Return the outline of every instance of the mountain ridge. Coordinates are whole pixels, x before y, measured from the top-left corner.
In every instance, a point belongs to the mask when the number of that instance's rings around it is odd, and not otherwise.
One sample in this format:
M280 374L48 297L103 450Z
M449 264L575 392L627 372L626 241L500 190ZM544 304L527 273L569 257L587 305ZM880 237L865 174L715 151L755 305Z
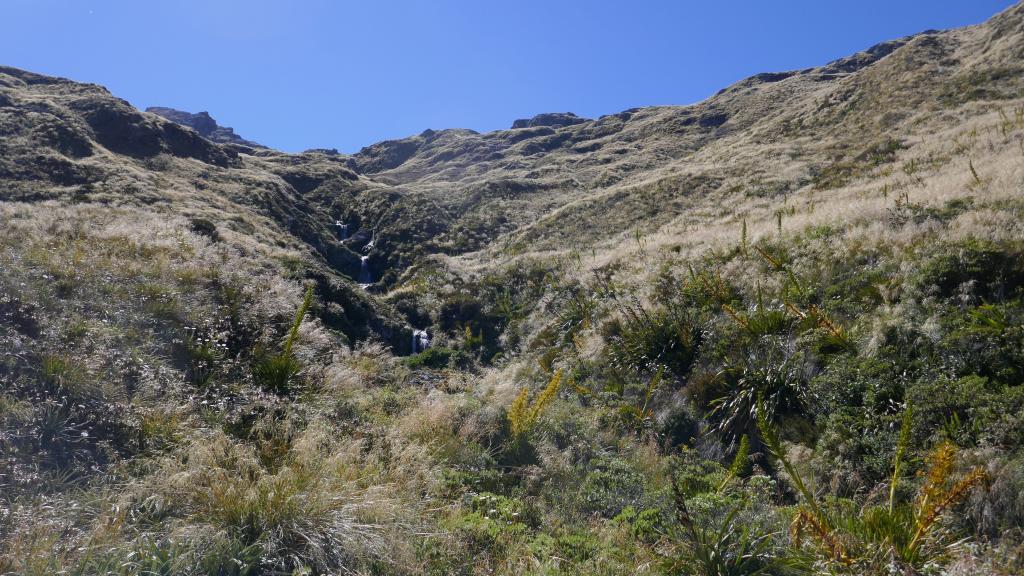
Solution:
M286 154L231 144L211 149L174 130L163 144L150 143L158 134L133 134L136 143L150 148L133 152L146 158L164 150L177 157L195 157L221 166L238 165L240 153L253 165L265 165L300 195L308 195L333 177L315 173L329 165L359 174L359 181L389 198L386 206L367 194L353 196L355 203L323 220L357 219L375 229L380 240L370 255L376 267L396 272L387 280L392 283L413 262L406 252L416 245L433 252L455 254L479 250L501 236L508 245L523 241L544 247L551 215L582 211L575 221L594 220L594 210L626 218L604 227L623 238L642 220L645 227L669 225L692 206L691 186L705 196L725 187L769 186L791 191L812 186L818 171L827 170L836 154L858 154L885 139L891 123L906 124L908 115L925 113L913 103L928 101L931 115L942 114L941 93L956 90L955 66L943 66L943 58L976 60L965 64L1012 83L1002 93L1017 91L1020 66L996 47L1019 40L1022 8L1018 5L993 18L990 23L943 32L930 31L881 44L813 69L751 76L696 104L633 109L589 120L566 114L543 115L514 123L521 128L481 133L463 129L429 130L415 136L373 144L352 155L337 154L326 164L324 154ZM788 177L768 176L763 161L745 154L752 145L794 147L791 131L833 144L813 151L796 143L794 161L779 174L793 173ZM635 205L636 195L621 191L661 181L664 215L650 214L649 208L615 210L616 205ZM66 184L80 184L90 179L74 163L55 156L51 161ZM904 84L915 88L896 96L871 85L873 76L903 74ZM736 159L726 168L717 165L716 150L738 145ZM25 73L29 84L91 87ZM883 126L871 111L881 108L890 109ZM136 118L130 132L149 126L150 121ZM348 255L346 270L354 278L354 259ZM583 229L580 240L601 240ZM317 158L308 172L302 167L306 158ZM95 136L118 146L110 137L100 130ZM113 106L126 114L125 102ZM987 32L990 45L981 46Z

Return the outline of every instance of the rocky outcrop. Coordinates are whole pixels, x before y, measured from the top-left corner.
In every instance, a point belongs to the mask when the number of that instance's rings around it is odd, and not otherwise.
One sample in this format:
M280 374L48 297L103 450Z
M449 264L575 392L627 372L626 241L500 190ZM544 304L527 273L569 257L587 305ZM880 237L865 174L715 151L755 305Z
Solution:
M512 129L528 128L545 126L546 127L563 127L585 122L588 120L571 113L542 113L528 119L518 119L513 122Z
M219 125L205 110L195 114L166 107L148 107L145 112L156 114L173 122L193 129L205 138L214 142L226 144L236 144L251 147L264 147L259 144L245 139L236 134L232 128Z

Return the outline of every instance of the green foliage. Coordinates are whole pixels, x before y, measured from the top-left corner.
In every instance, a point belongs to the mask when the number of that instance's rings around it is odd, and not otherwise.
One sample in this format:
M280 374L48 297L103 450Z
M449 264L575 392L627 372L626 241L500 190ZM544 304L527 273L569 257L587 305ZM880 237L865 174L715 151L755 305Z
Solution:
M612 518L618 515L629 506L636 508L640 505L645 492L645 479L638 471L626 462L617 458L605 458L590 463L589 471L584 477L577 497L581 508L586 514L596 513L607 518Z
M958 311L949 311L944 322L945 333L938 343L936 352L956 374L964 376L975 374L1003 384L1016 385L1024 383L1024 310L1021 299L999 304L984 304L966 309L966 313Z
M803 497L803 509L798 509L791 526L793 540L798 547L809 537L814 543L813 550L826 562L845 567L856 565L866 572L875 573L894 560L914 570L918 570L945 557L955 542L951 533L944 530L941 521L943 514L967 498L971 491L985 481L987 474L978 466L957 481L952 479L956 448L949 442L940 443L929 455L925 482L921 487L913 504L896 503L895 496L904 450L908 441L911 416L909 409L905 414L891 482L889 505L853 507L841 501L826 508L820 504L786 454L776 433L759 411L758 421L762 436L772 455L782 463L789 480Z
M948 298L959 293L977 297L989 302L1000 302L1015 295L1024 283L1024 256L1019 250L980 240L968 240L961 244L939 246L930 257L921 264L915 282L924 291Z
M292 381L301 369L301 364L293 356L280 353L265 353L262 358L258 359L252 367L252 376L259 387L279 395L288 395L292 389Z
M751 473L752 469L752 464L750 460L750 447L749 436L744 434L741 438L732 462L728 470L726 477L719 486L717 490L722 491L732 479L745 477Z
M890 482L888 512L893 513L895 506L897 485L899 481L903 462L907 448L910 442L910 437L913 414L912 406L908 405L904 412L901 425L899 438L894 458L892 478Z
M795 321L787 311L782 309L766 309L760 301L757 307L749 313L741 313L726 304L723 308L733 319L740 326L754 339L787 332L793 327Z
M197 217L190 220L190 226L193 232L200 235L208 237L211 241L216 242L221 239L215 224L206 218Z
M624 321L616 326L611 337L609 352L614 365L624 369L640 372L655 372L662 368L676 378L683 379L688 375L695 359L702 337L699 327L691 315L682 309L661 309L649 311L637 302L621 305Z
M677 514L680 526L678 538L683 541L678 556L667 561L669 574L690 574L704 576L751 576L770 574L800 573L802 566L797 559L779 555L774 544L775 534L754 534L750 526L744 524L737 519L738 510L734 509L715 526L699 526L690 519L684 498L677 497Z
M628 526L630 535L634 538L645 543L654 544L665 535L669 524L659 508L647 508L637 512L633 506L626 506L613 520Z
M649 429L653 423L652 399L663 383L664 367L658 367L655 373L649 378L642 395L638 400L636 405L622 403L619 408L619 414L627 425L640 430Z
M404 361L407 366L412 369L420 369L425 368L440 369L452 367L458 367L463 368L469 365L471 359L465 352L445 347L432 347L420 353L408 357Z
M802 573L861 574L917 574L969 568L999 573L998 554L1012 555L1024 513L1020 448L1024 443L1024 262L1019 241L995 226L1018 226L1021 202L997 188L996 163L958 163L961 177L976 166L975 194L938 204L916 189L936 165L925 147L895 167L902 143L884 140L836 159L813 184L833 186L884 173L884 194L901 197L886 221L832 221L813 211L830 199L807 195L807 178L770 182L728 234L736 245L705 250L665 236L637 238L644 259L585 248L560 220L543 229L565 256L528 255L535 229L511 239L522 253L504 263L420 257L490 243L481 228L463 243L454 225L443 249L431 240L381 233L376 254L404 284L389 292L349 292L329 267L353 259L348 249L307 230L295 237L262 227L259 216L208 211L144 229L160 237L150 243L122 234L115 204L102 204L93 220L66 218L73 207L53 203L60 217L25 228L32 207L12 204L0 217L0 339L9 352L0 357L0 573L135 574L606 574L655 573L661 556L668 574ZM288 200L328 197L347 220L365 196L379 203L360 225L385 219L394 197L349 193L334 180ZM275 316L300 276L314 281L324 309L308 343L297 338L311 306L309 292L288 327ZM417 326L431 326L439 346L403 359L386 350L387 343L407 350L403 321L390 308ZM254 177L260 215L282 210ZM514 381L526 384L507 409L495 403ZM279 247L237 242L256 227ZM636 196L701 197L639 185ZM85 207L118 181L82 188ZM985 478L970 466L983 460L991 474L991 491L974 490ZM314 210L293 226L324 228L324 214ZM516 199L533 188L483 189ZM204 186L232 175L200 169ZM288 170L277 156L246 159ZM297 241L307 241L324 257L308 258ZM786 235L764 233L785 218ZM964 448L964 458L952 458L949 441Z
M896 158L896 152L905 147L901 141L890 138L873 144L849 160L840 160L833 163L820 170L814 177L815 188L821 190L843 187L856 178L866 175L870 170L883 164L894 162Z
M448 527L465 547L470 555L485 553L499 558L509 553L514 546L525 539L529 531L528 526L510 515L511 519L505 520L498 516L498 510L494 508L489 508L484 510L474 510L468 513L460 515L448 522Z
M784 343L772 338L765 338L760 341L760 348L745 359L743 365L727 369L720 376L725 382L725 393L712 403L712 417L717 422L716 427L726 438L738 440L744 433L752 436L758 432L757 422L759 411L769 424L773 424L784 415L803 416L807 405L806 384L803 379L799 357L793 356Z
M974 375L953 380L945 378L925 379L914 383L907 389L907 397L915 406L914 432L917 438L926 438L939 430L945 430L949 438L962 445L1013 445L1024 439L1024 419L1018 417L1024 407L1024 389L1018 386L1009 387L980 376Z
M278 353L264 353L259 356L252 369L253 378L260 387L264 389L279 395L288 395L292 389L292 381L301 369L301 363L293 356L292 348L298 335L298 331L312 303L313 295L313 289L311 285L306 291L303 301L297 310L292 324L288 332L282 351Z
M682 455L675 457L672 462L673 478L673 488L686 498L692 498L697 495L701 494L718 492L718 487L729 479L729 471L716 461L712 460L701 459L691 452L684 451Z
M185 330L184 345L189 362L189 375L193 384L202 386L207 384L224 358L226 345L222 343L213 335L207 332L205 333L196 328L190 327Z

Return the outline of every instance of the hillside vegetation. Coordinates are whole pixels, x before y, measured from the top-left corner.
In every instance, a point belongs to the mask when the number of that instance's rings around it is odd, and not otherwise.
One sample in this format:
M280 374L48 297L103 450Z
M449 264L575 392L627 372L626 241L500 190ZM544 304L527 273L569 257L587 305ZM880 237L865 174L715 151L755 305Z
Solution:
M1024 573L1024 4L978 26L900 38L818 68L750 77L695 105L635 109L591 120L566 113L543 114L501 131L433 130L345 155L329 149L288 154L254 145L203 115L140 112L101 87L0 66L0 574L674 574L1007 575ZM213 127L217 142L163 116Z

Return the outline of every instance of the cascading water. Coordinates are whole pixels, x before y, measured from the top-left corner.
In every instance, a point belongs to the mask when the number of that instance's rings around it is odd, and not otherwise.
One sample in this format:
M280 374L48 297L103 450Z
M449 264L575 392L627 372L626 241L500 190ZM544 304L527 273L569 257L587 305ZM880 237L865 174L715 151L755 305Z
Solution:
M430 347L430 339L428 333L424 330L414 330L412 336L412 353L415 354L423 351Z
M367 286L373 283L372 274L369 265L369 256L361 256L361 269L359 275L358 282L363 285Z
M339 238L341 241L348 239L349 235L348 229L348 225L339 220L335 220L335 224Z

